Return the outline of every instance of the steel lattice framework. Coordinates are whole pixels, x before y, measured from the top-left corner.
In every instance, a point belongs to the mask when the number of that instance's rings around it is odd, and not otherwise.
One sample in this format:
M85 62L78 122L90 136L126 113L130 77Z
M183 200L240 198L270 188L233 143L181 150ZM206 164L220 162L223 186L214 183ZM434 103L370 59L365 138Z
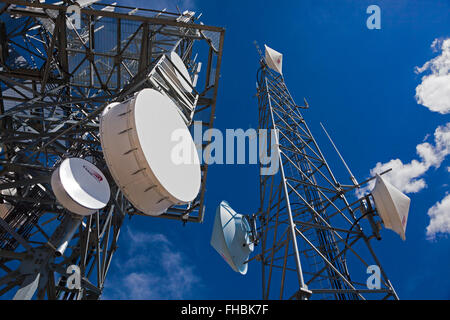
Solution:
M335 299L350 300L359 299L398 298L389 280L372 248L370 240L375 237L379 238L379 227L375 221L369 196L350 204L345 197L346 193L360 186L352 176L355 184L351 186L341 185L336 179L299 110L309 106L298 106L294 101L286 86L283 76L268 68L264 58L260 59L261 66L257 74L257 91L260 129L275 129L278 133L271 152L279 153L280 169L276 175L260 175L260 204L258 217L261 225L259 229L261 252L255 257L262 262L262 299ZM370 265L378 265L381 271L381 285L379 289L368 289L366 281L369 276L366 269ZM367 222L371 233L367 236L363 231L363 221Z
M2 0L0 8L0 210L0 296L8 293L18 299L98 299L101 295L112 257L116 249L121 226L127 215L139 214L122 194L109 173L104 160L99 139L99 115L108 103L126 100L138 90L149 87L159 90L179 101L187 121L200 120L207 129L213 126L225 29L201 24L191 12L175 13L110 5L94 4L81 9L81 29L69 28L66 8L75 2L65 1L60 5L47 4L36 1ZM50 186L50 176L55 167L66 157L79 157L87 159L104 172L111 185L111 199L107 207L84 219L76 230L71 230L75 218L57 203ZM163 65L171 62L164 55L174 49L184 60L197 86L190 95L185 95L163 80ZM201 222L203 217L207 164L201 166L202 174L201 190L196 200L185 206L171 207L162 217L184 221ZM78 265L82 274L81 289L68 289L66 285L68 265ZM63 256L57 257L54 250L71 233L75 234ZM206 68L201 69L200 59L205 62Z

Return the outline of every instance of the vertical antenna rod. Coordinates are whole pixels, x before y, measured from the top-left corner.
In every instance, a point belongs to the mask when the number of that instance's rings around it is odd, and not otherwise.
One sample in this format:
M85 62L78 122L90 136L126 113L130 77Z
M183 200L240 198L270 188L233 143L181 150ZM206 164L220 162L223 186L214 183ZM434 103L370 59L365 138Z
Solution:
M320 124L325 133L333 146L347 170L350 175L350 178L355 186L357 186L359 185L356 179L352 173L350 169L346 163L344 159L328 133L325 128L323 124L320 121Z

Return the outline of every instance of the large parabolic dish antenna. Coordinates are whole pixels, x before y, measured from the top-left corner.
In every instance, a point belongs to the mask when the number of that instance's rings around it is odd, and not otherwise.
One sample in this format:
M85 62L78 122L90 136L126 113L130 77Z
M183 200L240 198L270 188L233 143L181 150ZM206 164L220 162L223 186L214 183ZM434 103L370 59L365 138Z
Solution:
M143 89L132 98L122 103L116 103L101 115L100 132L101 142L106 162L115 181L129 201L139 210L146 215L160 215L168 208L175 205L188 203L195 199L200 189L201 179L200 163L193 139L185 123L178 112L177 106L166 96L153 89ZM180 153L188 156L180 160Z
M173 64L172 69L174 75L176 75L175 77L171 77L173 81L174 81L180 85L184 90L188 92L192 92L192 81L190 77L190 75L183 61L179 55L176 52L172 51L168 56L172 63Z
M89 215L105 207L109 201L110 195L110 187L103 173L94 165L88 161L78 158L66 158L53 173L51 179L51 185L54 193L59 203L68 210L79 215Z

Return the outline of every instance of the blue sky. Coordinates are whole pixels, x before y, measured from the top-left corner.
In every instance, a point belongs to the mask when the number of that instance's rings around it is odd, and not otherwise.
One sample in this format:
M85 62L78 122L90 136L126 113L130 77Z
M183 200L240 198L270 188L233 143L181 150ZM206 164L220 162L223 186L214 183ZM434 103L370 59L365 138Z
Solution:
M450 6L449 0L424 1L335 1L313 0L291 1L206 1L199 0L177 1L146 1L126 0L119 4L151 8L178 7L204 13L201 20L206 24L226 27L226 33L215 126L220 129L233 128L257 128L257 102L254 96L258 57L252 41L257 40L261 46L265 43L284 54L283 63L284 76L293 97L300 104L306 96L311 108L302 113L336 175L343 183L350 184L348 176L321 130L318 122L324 123L359 182L381 168L393 167L394 171L389 180L412 198L405 243L391 230L382 230L383 240L375 243L375 250L401 299L450 299L450 198L449 194L450 160L450 105L450 39ZM259 197L258 186L258 167L250 165L211 165L208 174L205 220L203 224L187 224L155 218L135 217L125 222L108 277L104 299L257 299L261 297L260 264L250 264L246 277L233 272L209 244L216 206L224 199L237 211L247 213L257 210ZM381 9L381 30L366 29L366 7L376 3Z

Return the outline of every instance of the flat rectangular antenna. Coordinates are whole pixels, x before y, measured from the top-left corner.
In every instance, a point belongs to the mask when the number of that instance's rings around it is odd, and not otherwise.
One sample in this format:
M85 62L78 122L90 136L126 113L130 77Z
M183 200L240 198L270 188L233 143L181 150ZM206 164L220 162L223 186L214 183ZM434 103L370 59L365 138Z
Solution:
M358 186L358 183L356 179L353 175L350 169L347 165L344 159L337 148L333 141L326 130L322 123L320 121L320 124L325 133L333 146L347 170L350 175L350 178L355 186Z

